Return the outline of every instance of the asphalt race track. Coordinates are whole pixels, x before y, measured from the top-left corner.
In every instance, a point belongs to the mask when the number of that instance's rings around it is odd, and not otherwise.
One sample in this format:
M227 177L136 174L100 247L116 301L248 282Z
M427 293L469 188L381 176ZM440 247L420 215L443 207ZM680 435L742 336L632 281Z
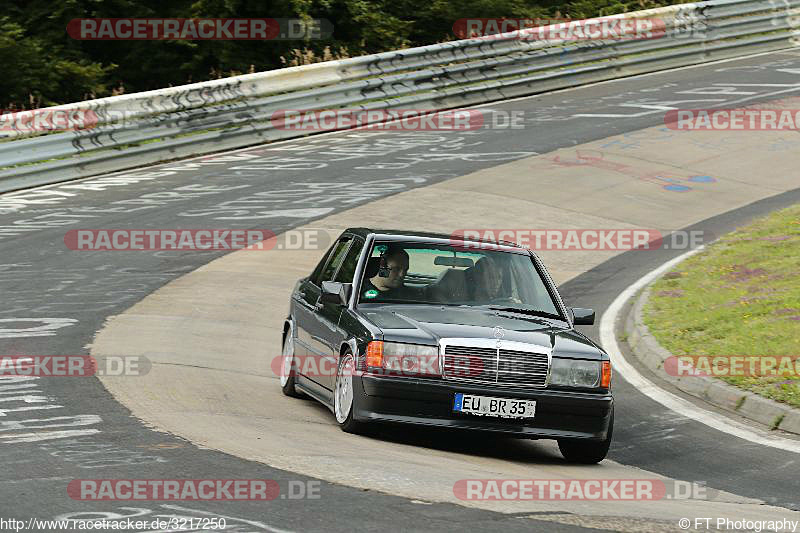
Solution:
M0 311L0 354L87 355L96 334L110 317L119 314L168 283L222 256L222 252L83 252L66 249L64 232L76 228L260 228L278 233L386 197L615 135L635 144L638 131L662 124L665 110L672 108L736 107L798 96L800 89L800 52L782 52L611 82L583 88L493 104L498 128L463 132L424 132L336 133L21 192L0 196L0 283L3 305ZM0 517L19 518L228 517L228 531L339 531L384 529L388 522L409 530L579 530L588 526L636 531L637 523L555 521L542 514L501 512L322 481L200 447L187 440L148 427L112 398L98 378L43 378L15 383L0 377L0 452L5 467L0 475ZM800 456L743 441L676 415L617 378L615 440L609 457L613 462L681 480L702 481L710 488L800 512ZM71 479L240 478L275 479L281 486L281 497L271 502L89 502L70 499L65 488ZM579 275L565 275L561 289L567 305L593 307L599 315L627 285L682 251L662 250L647 254L626 253L611 257ZM769 186L753 203L696 223L702 230L719 235L758 215L800 201L800 179L781 188ZM648 180L657 195L703 194L704 181L669 177ZM773 143L775 154L798 154L800 135L790 130ZM319 499L290 497L300 481L318 488ZM523 111L524 129L502 128L512 111ZM559 456L542 456L542 464L559 467ZM578 197L587 192L564 185L564 193ZM425 442L426 437L413 435L388 439ZM493 443L477 439L477 450L490 449ZM263 304L285 310L286 299ZM317 428L309 426L307 439L314 440ZM597 340L597 328L591 327L588 335ZM656 521L639 526L651 531ZM714 202L713 193L700 201Z

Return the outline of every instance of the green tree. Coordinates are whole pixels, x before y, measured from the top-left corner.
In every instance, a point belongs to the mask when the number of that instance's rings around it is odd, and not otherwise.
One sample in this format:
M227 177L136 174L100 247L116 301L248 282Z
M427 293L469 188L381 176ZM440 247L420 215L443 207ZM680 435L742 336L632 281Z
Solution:
M459 19L482 18L546 18L555 17L586 18L663 5L660 0L405 0L170 0L59 0L28 0L24 3L8 0L0 0L0 59L8 74L0 82L0 106L30 107L62 103L109 95L115 92L136 92L254 71L264 71L282 67L286 62L304 63L347 54L353 56L435 43L455 39L453 25ZM66 33L67 24L74 18L122 18L136 17L225 18L325 18L333 24L334 34L327 39L290 41L178 40L141 41L75 40Z

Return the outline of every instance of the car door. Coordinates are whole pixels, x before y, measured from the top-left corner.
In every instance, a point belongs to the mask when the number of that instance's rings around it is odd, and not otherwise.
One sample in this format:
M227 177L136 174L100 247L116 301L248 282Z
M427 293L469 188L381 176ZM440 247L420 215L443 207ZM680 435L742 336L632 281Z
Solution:
M339 239L328 249L309 277L301 281L292 297L292 303L291 314L294 319L295 331L295 353L301 374L318 383L322 380L318 371L321 360L322 345L319 341L318 322L314 314L319 303L321 291L319 281L324 270L343 245Z
M319 321L319 330L322 341L325 345L323 367L328 370L322 377L322 385L333 391L340 347L348 337L348 332L343 330L339 325L341 316L346 306L337 303L321 302L315 315ZM355 271L365 242L359 237L353 237L352 241L336 272L332 273L327 269L320 281L333 281L352 284ZM323 279L328 275L331 279Z
M352 235L344 235L337 240L327 254L324 261L305 282L300 285L296 299L298 303L296 313L298 354L310 360L301 361L301 373L322 386L328 386L332 369L328 368L331 363L331 328L336 326L338 318L331 325L331 309L326 309L321 300L321 281L333 279L352 242Z

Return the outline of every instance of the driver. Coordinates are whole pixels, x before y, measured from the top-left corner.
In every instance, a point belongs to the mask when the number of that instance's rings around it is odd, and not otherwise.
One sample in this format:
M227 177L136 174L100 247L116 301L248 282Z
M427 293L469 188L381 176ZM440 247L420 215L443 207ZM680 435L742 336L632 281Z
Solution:
M366 299L413 299L417 296L409 288L404 286L404 280L409 268L409 255L403 248L390 245L384 254L385 266L384 272L385 276L381 276L381 271L364 282L362 289L362 297Z

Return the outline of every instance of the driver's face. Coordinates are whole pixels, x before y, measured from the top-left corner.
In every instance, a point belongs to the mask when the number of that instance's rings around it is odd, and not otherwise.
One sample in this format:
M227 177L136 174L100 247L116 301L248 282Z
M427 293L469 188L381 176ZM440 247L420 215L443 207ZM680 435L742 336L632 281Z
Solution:
M398 288L403 286L405 276L408 271L409 265L408 259L402 258L390 258L387 262L387 266L389 270L389 276L383 279L385 288Z
M376 276L371 278L371 282L380 290L396 289L403 286L405 277L409 267L408 259L405 256L388 258L386 264L389 271L388 277L384 277Z

